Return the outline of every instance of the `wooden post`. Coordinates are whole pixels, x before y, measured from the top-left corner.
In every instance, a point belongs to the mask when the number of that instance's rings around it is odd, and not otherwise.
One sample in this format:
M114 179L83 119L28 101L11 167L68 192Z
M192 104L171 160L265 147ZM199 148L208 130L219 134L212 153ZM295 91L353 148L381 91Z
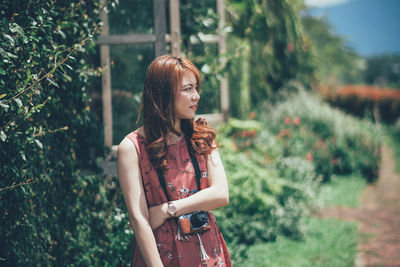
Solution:
M227 51L226 44L226 35L224 30L225 24L225 9L224 0L217 0L217 11L220 17L218 27L219 35L220 37L218 42L219 52L220 56L222 54L221 59L225 65L227 60L225 55ZM220 96L221 112L223 116L223 121L227 121L229 113L229 96L228 81L228 77L226 73L220 80Z
M155 46L155 57L161 56L162 55L166 53L166 42L165 38L166 32L166 17L165 4L165 0L153 0L153 9L154 33L156 37Z
M112 148L112 104L111 81L110 59L109 52L109 45L100 45L101 65L102 69L103 67L102 82L102 104L103 112L104 134L104 142L105 146ZM100 15L100 19L104 22L103 23L100 35L103 36L109 36L108 16L102 8ZM104 0L103 3L107 2Z
M169 1L170 7L170 24L171 44L171 51L172 55L177 56L179 56L181 52L181 37L180 22L179 1L180 0L171 0Z

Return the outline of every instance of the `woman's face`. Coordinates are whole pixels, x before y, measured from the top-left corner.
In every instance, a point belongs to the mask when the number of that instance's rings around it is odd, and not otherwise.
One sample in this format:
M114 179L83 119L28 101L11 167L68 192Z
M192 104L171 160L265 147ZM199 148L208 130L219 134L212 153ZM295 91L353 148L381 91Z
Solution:
M183 76L183 80L181 86L177 91L175 95L174 101L174 105L175 109L176 119L192 119L195 115L197 109L197 105L200 98L199 94L197 90L197 80L195 76L191 70L186 70Z

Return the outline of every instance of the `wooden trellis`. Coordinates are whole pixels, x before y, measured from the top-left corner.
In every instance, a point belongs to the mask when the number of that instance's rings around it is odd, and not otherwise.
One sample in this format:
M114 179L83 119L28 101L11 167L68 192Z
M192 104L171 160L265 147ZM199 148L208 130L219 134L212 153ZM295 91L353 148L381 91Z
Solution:
M102 77L102 98L104 131L104 142L105 146L115 149L112 145L112 104L110 60L109 45L126 44L155 43L155 56L157 57L166 53L166 46L167 42L171 42L171 55L180 55L181 51L181 36L180 23L179 0L169 0L170 24L170 34L166 34L166 19L165 0L153 0L153 16L154 34L126 34L122 35L116 34L110 35L108 17L103 10L100 17L103 22L102 30L100 36L96 41L96 45L100 45L101 65L104 70ZM229 106L228 80L226 76L220 80L220 95L221 113L211 114L205 114L197 115L207 119L211 123L218 123L226 120L228 116ZM219 35L207 35L201 36L202 41L206 43L218 43L219 54L226 54L226 37L224 31L224 23L225 19L224 10L224 4L223 0L217 0L217 11L220 17L218 28Z

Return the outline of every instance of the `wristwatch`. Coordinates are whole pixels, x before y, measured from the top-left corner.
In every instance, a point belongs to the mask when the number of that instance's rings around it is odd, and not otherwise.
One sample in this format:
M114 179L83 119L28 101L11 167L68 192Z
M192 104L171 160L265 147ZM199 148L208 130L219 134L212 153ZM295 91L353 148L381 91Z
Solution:
M177 213L177 209L175 205L170 201L168 203L167 211L170 216L171 217L175 217L176 213Z

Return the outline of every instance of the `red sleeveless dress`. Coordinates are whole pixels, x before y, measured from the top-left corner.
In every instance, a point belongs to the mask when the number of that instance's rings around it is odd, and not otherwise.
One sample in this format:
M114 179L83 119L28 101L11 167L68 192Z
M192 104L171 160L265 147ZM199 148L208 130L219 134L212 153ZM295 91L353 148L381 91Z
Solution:
M198 235L194 234L190 235L182 235L175 220L171 219L166 221L163 225L153 231L160 256L164 266L178 267L205 266L232 266L229 254L223 237L216 223L215 216L209 211L209 222L211 229ZM164 173L167 190L170 201L185 198L197 192L197 187L194 168L189 155L185 138L183 138L176 144L169 145L167 155L168 168ZM127 136L134 144L138 153L140 166L147 203L149 207L162 204L168 201L161 185L159 182L156 170L152 165L145 147L145 138L136 132L132 132ZM197 155L201 175L200 186L203 189L208 187L207 168L206 157ZM131 266L146 266L135 239L133 245L133 252Z

